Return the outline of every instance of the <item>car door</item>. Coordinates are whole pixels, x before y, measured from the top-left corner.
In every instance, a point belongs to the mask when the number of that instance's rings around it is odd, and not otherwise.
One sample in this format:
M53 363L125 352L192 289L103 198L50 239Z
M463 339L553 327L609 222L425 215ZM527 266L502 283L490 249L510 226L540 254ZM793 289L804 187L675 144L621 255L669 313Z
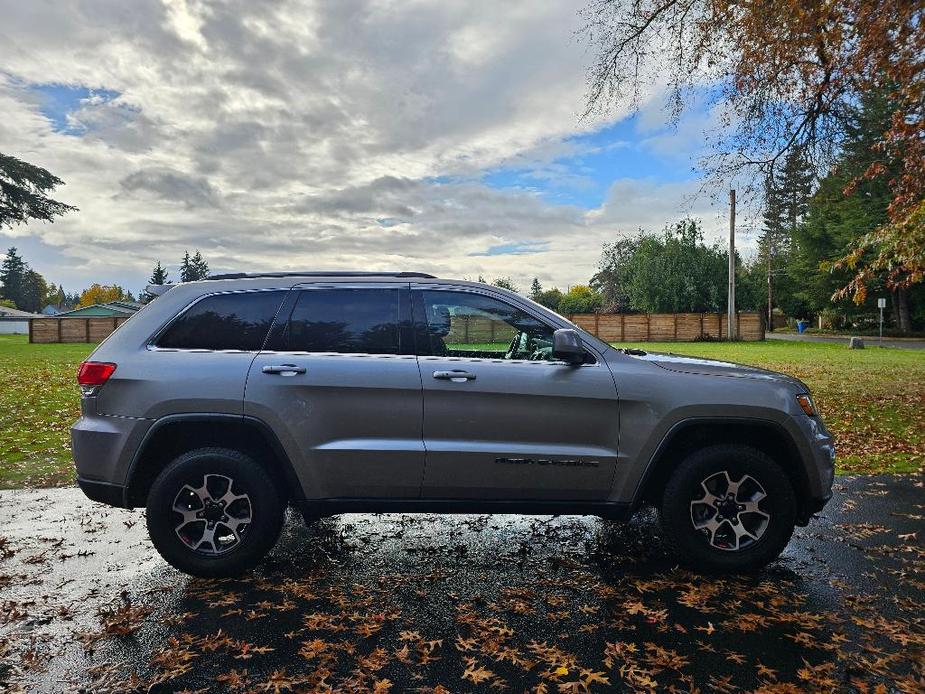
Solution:
M408 283L319 284L296 287L281 309L265 349L256 356L247 380L244 413L265 421L276 431L295 468L308 498L418 497L425 463L422 440L422 391L410 327L410 300Z
M590 353L586 363L574 367L552 357L552 336L555 328L508 300L481 290L419 286L413 288L416 334L424 397L423 433L426 456L422 498L541 500L601 500L609 496L617 458L619 429L617 392L610 371L598 356Z

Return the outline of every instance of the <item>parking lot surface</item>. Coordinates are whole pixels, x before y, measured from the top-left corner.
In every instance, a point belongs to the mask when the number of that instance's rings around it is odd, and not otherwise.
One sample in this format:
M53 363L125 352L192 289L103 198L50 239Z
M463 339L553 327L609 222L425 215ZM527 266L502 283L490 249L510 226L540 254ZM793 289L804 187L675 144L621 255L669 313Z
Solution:
M680 569L662 549L654 511L643 511L624 527L594 518L560 517L393 515L344 515L307 527L293 515L268 562L247 579L214 581L189 578L164 565L147 540L142 512L111 509L88 502L76 489L0 491L0 689L31 691L504 691L567 692L658 689L668 691L877 691L925 691L925 547L925 495L921 476L838 478L834 501L806 528L799 529L781 560L754 577L703 576Z

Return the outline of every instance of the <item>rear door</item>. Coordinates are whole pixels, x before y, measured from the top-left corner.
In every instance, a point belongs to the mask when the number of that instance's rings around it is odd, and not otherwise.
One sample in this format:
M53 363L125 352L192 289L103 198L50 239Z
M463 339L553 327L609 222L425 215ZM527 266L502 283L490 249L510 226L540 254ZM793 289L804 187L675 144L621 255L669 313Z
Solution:
M411 333L409 285L404 283L303 285L294 289L282 308L265 350L257 354L247 379L244 412L268 423L280 438L309 498L418 497L425 463L422 439L422 389Z
M489 293L456 287L428 288L422 285L413 291L424 401L423 427L426 458L423 498L541 500L602 500L609 496L617 458L619 426L617 392L608 366L590 352L586 364L574 367L552 357L552 337L555 328L522 308Z

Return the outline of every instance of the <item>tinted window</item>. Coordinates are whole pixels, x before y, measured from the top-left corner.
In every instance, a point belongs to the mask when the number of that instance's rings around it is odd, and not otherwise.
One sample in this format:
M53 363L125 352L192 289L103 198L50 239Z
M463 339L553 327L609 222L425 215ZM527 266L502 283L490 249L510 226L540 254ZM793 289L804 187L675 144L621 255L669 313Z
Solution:
M236 350L256 351L260 349L286 291L262 291L214 295L200 300L171 324L157 342L157 346L165 348L188 349Z
M302 291L293 310L281 349L295 351L384 354L398 354L400 346L400 289L314 289Z

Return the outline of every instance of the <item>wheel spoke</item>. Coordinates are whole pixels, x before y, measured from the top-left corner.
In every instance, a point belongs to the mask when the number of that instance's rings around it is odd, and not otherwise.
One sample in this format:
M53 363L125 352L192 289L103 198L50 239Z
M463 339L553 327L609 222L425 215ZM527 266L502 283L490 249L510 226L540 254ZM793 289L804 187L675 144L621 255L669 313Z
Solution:
M199 550L203 544L207 543L210 545L213 552L218 552L215 541L215 536L216 526L208 527L207 523L202 536L193 548L194 549Z
M747 530L745 528L741 522L730 523L735 537L735 548L736 550L740 549L741 541L744 536L756 541L760 538Z
M173 510L182 515L183 519L175 528L178 531L188 524L193 522L202 521L197 515L199 511L195 509L191 510L183 509L177 509L176 506Z
M232 516L229 516L227 521L222 521L222 524L226 526L233 531L237 536L238 528L241 526L251 523L250 513L246 518L240 518Z
M751 513L755 513L760 514L769 520L770 515L764 511L759 508L759 499L754 501L747 501L742 504L744 507L740 514Z
M728 471L723 471L727 484L726 489L726 493L734 496L732 497L737 497L738 493L739 487L742 481L733 482L730 477Z
M707 480L705 480L700 484L704 491L704 497L696 501L696 503L703 503L712 507L719 498L711 492L709 490L706 485Z

